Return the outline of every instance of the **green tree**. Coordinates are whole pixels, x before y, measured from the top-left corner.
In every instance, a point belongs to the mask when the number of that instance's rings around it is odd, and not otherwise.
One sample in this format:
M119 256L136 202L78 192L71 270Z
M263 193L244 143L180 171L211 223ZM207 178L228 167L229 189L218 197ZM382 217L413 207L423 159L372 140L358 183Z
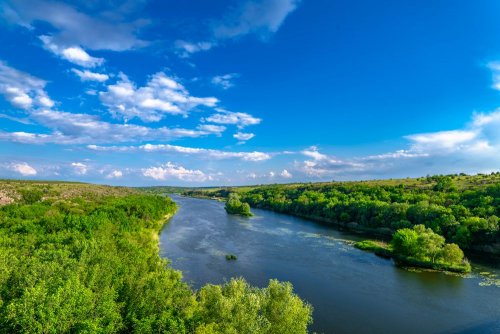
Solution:
M462 263L464 259L464 255L463 251L459 248L459 246L453 243L449 243L451 244L446 244L443 248L441 252L441 257L444 262L452 264L458 264Z
M226 212L230 214L235 214L245 216L252 216L252 215L249 204L241 202L240 197L237 193L231 193L229 196L227 201L225 207Z

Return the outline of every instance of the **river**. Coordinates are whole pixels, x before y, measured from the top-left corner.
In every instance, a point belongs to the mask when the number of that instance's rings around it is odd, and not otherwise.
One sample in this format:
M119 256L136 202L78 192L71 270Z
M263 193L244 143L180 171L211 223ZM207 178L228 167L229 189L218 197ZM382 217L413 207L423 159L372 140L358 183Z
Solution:
M296 293L314 307L314 322L310 329L319 333L468 333L500 333L500 288L497 281L478 274L485 271L495 274L500 278L500 269L474 266L474 273L465 278L441 273L412 271L398 268L390 261L352 247L352 241L360 240L359 236L343 232L299 218L253 208L254 217L246 218L226 214L224 204L216 201L175 196L171 198L179 204L179 210L162 231L160 237L161 255L170 259L174 268L182 271L186 281L196 288L208 283L222 283L233 277L242 276L253 285L266 286L270 278L292 282ZM227 261L224 256L229 253L237 255L237 261Z

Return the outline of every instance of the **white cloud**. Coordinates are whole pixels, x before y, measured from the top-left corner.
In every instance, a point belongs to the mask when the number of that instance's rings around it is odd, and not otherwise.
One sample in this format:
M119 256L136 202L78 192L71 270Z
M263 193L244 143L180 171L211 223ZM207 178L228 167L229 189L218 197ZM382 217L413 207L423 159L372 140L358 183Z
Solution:
M286 178L292 178L293 175L285 169L280 173L280 175L281 177Z
M498 62L491 62L488 64L488 68L491 70L492 74L493 83L492 88L496 90L500 90L500 62L496 61Z
M315 146L311 146L311 147L307 149L302 151L302 155L303 154L314 159L318 161L325 160L327 159L327 156L319 152L317 147Z
M274 178L276 174L275 172L271 171L270 171L268 175L269 175L269 178Z
M24 176L33 176L37 174L37 170L25 162L21 163L15 163L11 165L11 169L16 172Z
M135 84L128 79L124 74L120 74L120 78L117 83L107 86L107 91L99 94L101 100L113 115L122 117L128 120L136 117L146 122L156 122L161 120L166 114L179 115L185 115L191 110L199 106L213 107L219 102L217 98L213 97L205 97L203 98L191 96L184 86L171 77L162 72L153 75L144 87L136 88Z
M240 159L244 161L251 161L255 162L268 160L272 158L272 153L267 153L255 151L251 152L234 152L211 149L186 147L167 144L146 144L139 146L108 146L88 145L87 147L92 150L105 152L109 151L120 152L135 152L178 153L186 155L195 155L207 159L216 159L220 160L227 159Z
M191 170L187 169L182 166L177 165L167 161L167 163L158 167L152 167L143 169L142 172L145 177L153 178L153 179L162 181L172 179L177 179L182 181L197 182L205 182L208 178L206 174L199 170Z
M198 125L197 129L211 133L218 135L216 136L221 136L222 132L226 131L226 127L224 126L208 124L200 124L202 125Z
M238 132L232 136L234 137L234 138L240 141L244 142L249 140L255 137L255 134L251 133L246 133Z
M295 163L297 169L309 176L322 178L335 177L353 178L362 177L370 178L377 177L398 177L415 176L428 174L457 173L461 172L474 173L500 169L500 109L488 113L481 113L473 115L472 121L462 129L415 134L404 137L410 142L407 148L376 155L371 155L346 159L339 159L319 152L318 147L312 147L303 151L302 154L313 159Z
M181 40L177 40L175 43L175 47L177 51L177 53L180 57L185 58L189 57L190 55L201 51L205 51L210 50L213 46L214 48L215 44L211 42L202 42L192 43L187 41Z
M14 106L18 108L28 110L37 107L51 107L55 104L48 96L44 89L46 84L45 81L34 77L26 73L17 70L11 67L7 66L4 62L0 61L0 93Z
M95 9L95 2L91 1L73 2L67 4L60 2L45 0L17 0L4 4L2 15L6 21L15 24L34 30L36 22L44 22L50 25L55 31L51 43L59 47L64 46L69 47L77 45L92 50L106 50L121 51L146 46L148 42L138 39L137 34L139 29L150 22L146 20L131 18L139 11L138 6L144 5L142 1L137 2L125 1L99 2L99 8ZM85 8L77 8L78 5ZM89 14L84 13L87 9Z
M123 176L123 172L119 170L114 170L112 171L108 174L107 174L106 178L110 179L114 179L121 178Z
M214 76L211 81L213 85L220 87L225 90L226 90L234 86L233 80L239 76L239 74L235 73L231 73L222 75L216 76Z
M89 168L86 164L79 162L72 162L71 165L73 169L75 174L80 175L86 175L89 169Z
M413 149L417 151L455 150L460 149L462 145L466 145L475 139L476 139L479 133L474 130L453 130L451 131L444 131L429 133L418 134L407 136L406 138L413 142Z
M280 27L288 15L296 9L299 2L298 0L251 0L245 2L228 15L220 22L214 25L214 35L218 38L223 39L236 37L252 33L257 34L262 37L266 37L270 34L275 33Z
M53 130L52 133L46 134L31 133L19 131L20 132L8 132L0 131L0 140L4 140L30 144L44 144L51 143L67 145L68 144L77 144L131 142L150 140L170 140L187 137L192 138L200 137L214 134L219 136L219 132L208 131L205 129L198 129L170 128L164 127L154 128L130 124L116 124L102 121L96 116L85 114L79 114L44 109L31 112L31 118L48 128Z
M75 73L81 80L82 81L92 81L103 82L108 80L109 76L106 74L99 73L93 72L86 70L83 71L76 69L73 68L71 71Z
M240 129L250 125L255 125L259 124L262 120L251 115L246 113L238 112L232 112L224 110L219 108L217 109L218 113L212 115L204 119L204 121L209 122L220 124L230 125L236 125Z
M74 64L84 67L95 67L102 64L105 60L102 58L98 58L90 56L87 52L80 47L75 45L66 47L55 44L52 37L47 35L43 35L39 37L42 42L45 49L53 53L61 58L66 60Z

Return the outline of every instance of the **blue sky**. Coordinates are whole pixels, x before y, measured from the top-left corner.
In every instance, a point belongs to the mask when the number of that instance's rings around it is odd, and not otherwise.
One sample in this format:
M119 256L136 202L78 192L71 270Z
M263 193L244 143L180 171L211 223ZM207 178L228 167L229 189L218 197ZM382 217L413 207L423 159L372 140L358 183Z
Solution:
M125 185L228 185L408 177L461 172L472 173L499 171L500 165L500 3L495 0L478 1L369 1L301 0L141 1L113 0L104 5L99 1L0 0L0 177L11 178L70 180Z

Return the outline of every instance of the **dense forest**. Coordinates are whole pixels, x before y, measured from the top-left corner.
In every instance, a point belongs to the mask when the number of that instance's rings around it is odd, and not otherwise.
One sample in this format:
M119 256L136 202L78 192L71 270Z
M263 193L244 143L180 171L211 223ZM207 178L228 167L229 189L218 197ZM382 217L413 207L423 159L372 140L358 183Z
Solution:
M169 198L141 193L130 189L82 184L0 181L0 333L125 333L306 333L311 320L312 308L294 294L291 284L271 280L266 288L251 287L242 279L234 279L223 285L208 285L195 292L182 279L182 273L169 267L168 261L159 257L157 235L167 219L175 213L176 205Z
M422 225L443 237L448 242L457 244L463 249L485 252L496 256L500 255L500 233L499 228L500 206L500 172L487 175L442 175L411 179L371 181L314 183L209 189L192 189L184 191L184 195L208 197L227 197L229 193L238 192L242 201L247 203L252 207L266 209L308 218L349 229L375 235L385 235L388 239L397 230Z

